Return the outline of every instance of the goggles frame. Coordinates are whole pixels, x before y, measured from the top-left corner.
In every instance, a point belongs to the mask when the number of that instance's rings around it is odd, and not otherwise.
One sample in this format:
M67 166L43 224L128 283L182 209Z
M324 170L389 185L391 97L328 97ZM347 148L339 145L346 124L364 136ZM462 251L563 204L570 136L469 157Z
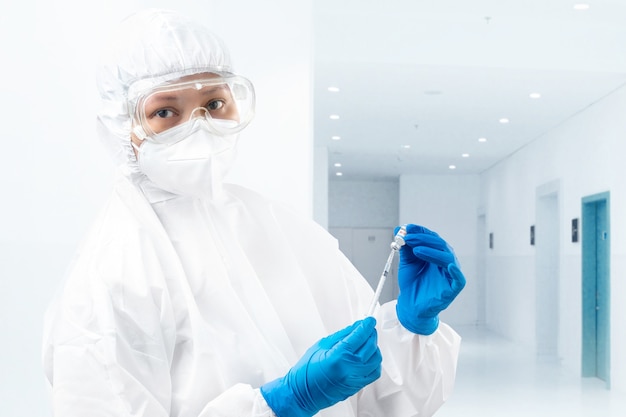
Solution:
M184 81L180 79L163 83L138 93L134 113L132 117L133 133L141 140L147 139L153 136L158 136L188 122L203 113L210 130L214 133L223 136L235 134L243 130L253 119L255 112L255 102L256 98L254 87L251 81L242 76L232 74L211 76L208 72L206 77L192 79ZM176 123L158 132L154 130L149 121L149 116L146 112L146 103L157 94L172 92L199 91L216 86L227 86L229 95L232 99L232 103L238 119L213 117L212 110L204 106L189 107L189 117L181 119Z

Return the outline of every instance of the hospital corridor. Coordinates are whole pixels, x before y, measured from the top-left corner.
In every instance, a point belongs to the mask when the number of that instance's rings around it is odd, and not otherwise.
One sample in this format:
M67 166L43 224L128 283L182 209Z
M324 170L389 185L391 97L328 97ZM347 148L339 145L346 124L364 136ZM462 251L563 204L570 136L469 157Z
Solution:
M568 288L571 276L582 273L583 260L570 257L561 265L534 266L535 258L547 255L559 257L561 245L574 245L569 228L556 248L546 247L537 240L530 246L530 229L523 230L523 243L534 250L527 257L508 255L500 261L493 252L501 240L492 239L490 249L489 234L482 211L476 222L476 244L471 238L470 247L478 251L474 259L465 258L460 251L461 265L475 270L477 275L468 274L468 286L444 318L462 337L455 389L448 401L435 415L442 417L470 416L533 416L618 417L626 414L626 396L621 388L608 388L606 377L584 376L581 369L583 337L582 311L568 312L562 307L574 305L582 310L582 290L580 281L576 284L578 288ZM398 222L397 215L403 208L398 195L402 186L392 181L341 181L330 182L329 195L337 204L330 209L331 232L337 237L341 248L375 285L388 247L390 232L385 228L367 228L365 224L381 224L388 217L391 223ZM424 198L447 200L435 209L424 208L425 215L436 221L445 204L455 201L440 191L447 188L454 192L471 187L471 181L454 190L450 179L419 187L419 198L405 202L408 210L415 210ZM393 274L384 293L387 300L398 296ZM548 240L552 234L560 241L558 229L548 233L536 231L535 239ZM619 374L622 353L613 352L613 372ZM489 320L489 311L497 311L499 316L509 316L506 321L500 318ZM379 203L369 200L370 195L386 196ZM466 207L472 200L471 195L465 203L456 200L456 207ZM470 297L481 301L473 305L463 305ZM546 317L536 316L546 306L550 311ZM542 226L559 224L554 218ZM614 325L620 328L622 320L616 319ZM562 273L568 278L555 282ZM519 282L507 279L515 274ZM462 223L455 225L467 232ZM372 211L377 212L378 218L371 216ZM619 341L622 336L618 334L613 337ZM514 239L510 235L500 239ZM539 301L549 303L542 307Z
M460 354L455 391L449 401L436 415L440 417L448 417L465 416L470 417L504 415L514 417L530 416L545 417L564 415L575 417L614 417L623 416L626 411L626 396L615 391L607 390L604 382L596 378L582 378L578 375L564 369L559 361L554 358L538 356L524 348L483 328L471 327L461 327L457 329L463 338L463 346Z

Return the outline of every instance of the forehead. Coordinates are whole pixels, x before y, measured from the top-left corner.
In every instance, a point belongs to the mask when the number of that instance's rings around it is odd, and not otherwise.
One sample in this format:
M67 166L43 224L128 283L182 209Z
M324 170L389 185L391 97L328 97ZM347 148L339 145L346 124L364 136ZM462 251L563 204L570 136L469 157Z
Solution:
M229 82L218 74L206 72L208 73L200 73L186 76L165 82L152 88L148 94L152 94L167 91L178 91L190 89L193 90L218 90L228 86Z
M209 72L203 72L199 73L185 76L167 82L166 84L175 84L189 82L199 80L203 80L217 78L221 76L215 73Z
M137 81L130 86L128 92L128 99L133 106L139 101L156 92L170 89L182 85L189 84L193 84L194 81L204 80L210 83L212 79L217 82L221 75L210 71L207 71L175 78L166 79L165 81L155 82L148 79Z
M215 94L222 95L230 88L219 75L212 73L201 73L180 78L157 86L151 91L147 93L141 101L145 104L163 101L186 100L197 98L209 97Z

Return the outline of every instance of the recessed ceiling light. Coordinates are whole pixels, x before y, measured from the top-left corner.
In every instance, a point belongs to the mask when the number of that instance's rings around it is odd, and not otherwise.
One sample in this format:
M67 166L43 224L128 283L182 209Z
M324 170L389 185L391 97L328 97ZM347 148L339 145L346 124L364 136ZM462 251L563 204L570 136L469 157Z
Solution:
M335 135L331 137L331 139L337 141L341 139L341 137L337 135Z
M470 155L467 153L463 153L461 156L464 158L468 158Z
M338 172L334 175L338 176L342 176L344 174L342 172Z
M451 170L457 169L456 168L456 166L454 165L449 165L448 169L449 168Z
M501 124L505 124L509 123L509 119L507 118L503 118L499 119L499 121Z
M541 97L541 94L539 93L533 92L535 93L531 93L530 92L529 97L533 99L537 99Z
M334 163L334 167L340 167L343 165L340 163Z
M478 141L483 143L486 142L487 142L487 138L483 137L482 137L478 139Z
M402 146L404 149L410 149L411 147L411 145L407 144L406 144Z
M572 7L576 10L587 10L591 7L590 6L589 4L582 3L578 3L580 4L576 4Z
M333 120L337 120L341 117L339 115L333 114L328 117L331 117L329 118Z
M333 86L329 86L328 89L329 92L338 92L341 90L337 87Z

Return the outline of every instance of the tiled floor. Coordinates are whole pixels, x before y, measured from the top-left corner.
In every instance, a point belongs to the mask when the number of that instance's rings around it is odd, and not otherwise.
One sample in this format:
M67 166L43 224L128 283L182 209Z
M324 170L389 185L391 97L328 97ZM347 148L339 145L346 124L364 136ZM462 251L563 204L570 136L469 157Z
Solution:
M497 416L516 417L520 416L547 417L561 416L574 417L626 417L626 395L607 390L604 382L595 378L582 378L563 371L555 360L542 359L528 353L520 347L486 331L474 328L460 328L456 330L464 337L458 367L457 380L454 393L447 403L437 413L436 417L488 417Z

